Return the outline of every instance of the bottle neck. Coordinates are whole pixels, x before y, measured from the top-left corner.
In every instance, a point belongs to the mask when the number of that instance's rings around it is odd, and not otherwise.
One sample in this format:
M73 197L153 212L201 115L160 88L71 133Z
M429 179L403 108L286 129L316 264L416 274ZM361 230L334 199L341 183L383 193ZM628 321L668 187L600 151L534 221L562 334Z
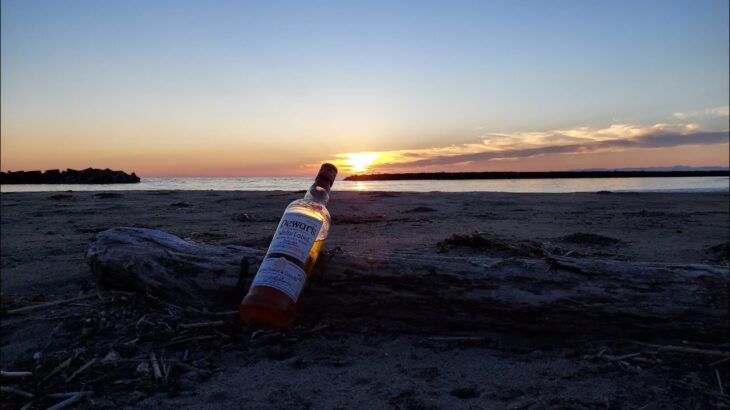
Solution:
M308 190L304 197L305 200L321 203L323 205L327 204L329 200L329 189L330 185L328 182L317 179Z

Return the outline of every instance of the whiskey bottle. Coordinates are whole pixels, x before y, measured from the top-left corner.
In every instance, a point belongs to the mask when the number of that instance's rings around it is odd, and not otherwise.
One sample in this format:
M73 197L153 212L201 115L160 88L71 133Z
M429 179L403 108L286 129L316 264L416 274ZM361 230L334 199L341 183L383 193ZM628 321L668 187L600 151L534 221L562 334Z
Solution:
M313 184L302 199L293 201L286 208L266 254L251 284L247 294L239 305L240 317L249 324L269 328L281 328L291 326L296 312L298 299L316 262L318 256L329 230L331 218L326 206L329 200L329 192L337 173L337 169L333 164L324 163L321 168Z

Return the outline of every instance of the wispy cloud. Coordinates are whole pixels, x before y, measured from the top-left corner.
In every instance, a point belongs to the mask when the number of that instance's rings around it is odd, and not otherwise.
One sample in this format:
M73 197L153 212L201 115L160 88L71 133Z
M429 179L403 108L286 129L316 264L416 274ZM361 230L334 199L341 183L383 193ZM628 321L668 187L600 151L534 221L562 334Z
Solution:
M726 117L730 116L730 106L720 106L711 108L706 108L703 110L697 111L677 112L673 113L673 116L678 119L701 118L717 118Z
M415 170L437 166L453 166L497 160L505 160L555 154L567 154L630 150L652 148L664 148L695 145L706 145L728 143L728 131L707 131L699 129L696 124L657 124L650 126L645 126L630 124L615 124L605 128L579 127L571 129L533 132L489 134L482 136L480 142L422 149L385 151L372 155L373 161L365 167L359 167L358 171L391 171L399 169ZM353 157L353 153L336 154L334 161L342 166L345 171L354 171L353 166L347 161Z

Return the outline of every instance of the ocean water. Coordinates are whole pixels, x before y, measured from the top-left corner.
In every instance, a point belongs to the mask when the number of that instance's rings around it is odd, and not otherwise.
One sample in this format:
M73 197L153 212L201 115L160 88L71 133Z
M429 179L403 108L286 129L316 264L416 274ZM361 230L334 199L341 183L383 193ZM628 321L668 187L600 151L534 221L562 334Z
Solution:
M467 192L474 191L545 193L584 192L608 191L627 192L729 192L730 177L666 177L656 178L532 179L492 180L429 180L407 181L353 181L337 180L333 190L359 191ZM313 179L308 177L181 177L177 178L143 178L141 183L133 184L83 185L60 184L16 185L0 185L0 192L96 191L153 190L216 190L227 191L272 190L294 191L308 188Z

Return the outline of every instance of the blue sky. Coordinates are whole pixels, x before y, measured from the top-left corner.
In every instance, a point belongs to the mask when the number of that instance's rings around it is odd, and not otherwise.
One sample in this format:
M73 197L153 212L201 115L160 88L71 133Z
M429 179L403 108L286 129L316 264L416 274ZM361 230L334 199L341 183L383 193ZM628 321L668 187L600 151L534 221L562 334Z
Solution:
M486 135L569 130L584 127L600 130L619 123L647 127L666 123L679 128L679 113L695 113L690 122L704 131L727 131L727 116L701 114L728 105L728 1L560 1L444 2L122 1L62 1L2 0L2 118L3 168L80 166L97 162L158 173L184 162L190 167L181 174L257 174L279 166L298 173L303 165L350 153L437 149L480 143ZM717 157L698 158L696 162L717 161ZM485 162L466 166L488 168Z

